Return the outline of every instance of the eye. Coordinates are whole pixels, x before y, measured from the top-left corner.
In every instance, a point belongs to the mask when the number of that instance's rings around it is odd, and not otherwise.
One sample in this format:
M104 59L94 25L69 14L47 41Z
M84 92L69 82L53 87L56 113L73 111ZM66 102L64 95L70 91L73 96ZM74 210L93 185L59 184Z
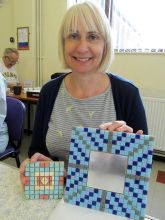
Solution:
M100 38L99 34L95 33L90 33L87 38L88 38L89 41L95 41L100 39Z
M67 38L73 40L79 39L79 34L77 33L70 33Z

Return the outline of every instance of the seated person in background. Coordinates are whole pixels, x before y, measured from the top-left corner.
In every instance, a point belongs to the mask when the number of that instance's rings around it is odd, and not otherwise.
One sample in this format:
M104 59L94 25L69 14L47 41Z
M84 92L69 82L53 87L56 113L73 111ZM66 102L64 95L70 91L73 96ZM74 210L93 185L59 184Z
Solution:
M4 77L3 77L1 73L0 74L0 153L3 153L5 150L8 144L9 138L8 134L8 130L7 125L5 121L7 109L6 102L6 81Z
M4 51L3 56L0 60L0 71L5 78L7 82L8 87L11 88L18 83L18 76L16 70L16 64L18 61L19 57L19 53L17 49L13 48L6 48Z
M60 59L63 63L65 68L70 68L71 72L48 82L43 86L41 90L37 108L35 122L31 144L29 150L29 156L31 162L57 159L65 161L65 165L67 168L70 145L71 130L75 126L99 128L111 131L132 132L142 134L147 132L147 126L145 113L138 88L129 81L119 76L107 72L113 58L113 46L111 36L111 31L109 22L103 10L90 2L85 2L75 5L68 9L62 23L59 36L59 53ZM24 173L26 160L21 164L20 171L21 180L24 185L25 181Z

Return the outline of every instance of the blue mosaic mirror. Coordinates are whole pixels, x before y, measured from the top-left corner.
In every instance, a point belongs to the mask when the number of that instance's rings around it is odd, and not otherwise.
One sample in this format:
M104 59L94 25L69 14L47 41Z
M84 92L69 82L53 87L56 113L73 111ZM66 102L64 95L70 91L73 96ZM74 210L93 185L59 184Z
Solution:
M145 218L145 211L147 200L148 185L152 166L153 142L153 137L146 135L141 135L132 133L118 132L111 132L99 129L89 128L75 127L72 131L70 149L68 170L64 200L69 203L87 208L98 210L125 217L132 219L141 220Z

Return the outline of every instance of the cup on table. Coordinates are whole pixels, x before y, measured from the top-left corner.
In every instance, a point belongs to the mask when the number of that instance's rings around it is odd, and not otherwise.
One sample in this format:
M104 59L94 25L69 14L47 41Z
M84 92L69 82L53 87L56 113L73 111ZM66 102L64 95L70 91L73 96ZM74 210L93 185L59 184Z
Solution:
M13 87L13 93L16 95L20 95L22 90L22 86L18 85L14 86Z

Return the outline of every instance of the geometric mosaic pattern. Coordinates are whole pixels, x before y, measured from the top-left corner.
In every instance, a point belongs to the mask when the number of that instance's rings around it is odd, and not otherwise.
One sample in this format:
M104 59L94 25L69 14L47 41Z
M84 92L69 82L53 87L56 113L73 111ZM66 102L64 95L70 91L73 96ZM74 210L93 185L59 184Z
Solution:
M41 162L27 163L25 169L26 184L25 185L25 194L26 198L31 199L58 199L62 198L64 189L64 162L59 161L53 162L47 161L43 161Z
M146 135L141 135L132 133L118 132L109 132L109 131L91 128L75 127L72 131L70 148L68 169L65 193L64 198L65 202L84 207L102 211L132 219L139 220L143 220L145 217L145 211L147 200L148 185L152 166L153 142L153 137ZM127 157L127 168L125 176L125 181L123 193L117 193L90 187L87 186L88 176L88 171L91 151L98 151L110 154L122 155Z

